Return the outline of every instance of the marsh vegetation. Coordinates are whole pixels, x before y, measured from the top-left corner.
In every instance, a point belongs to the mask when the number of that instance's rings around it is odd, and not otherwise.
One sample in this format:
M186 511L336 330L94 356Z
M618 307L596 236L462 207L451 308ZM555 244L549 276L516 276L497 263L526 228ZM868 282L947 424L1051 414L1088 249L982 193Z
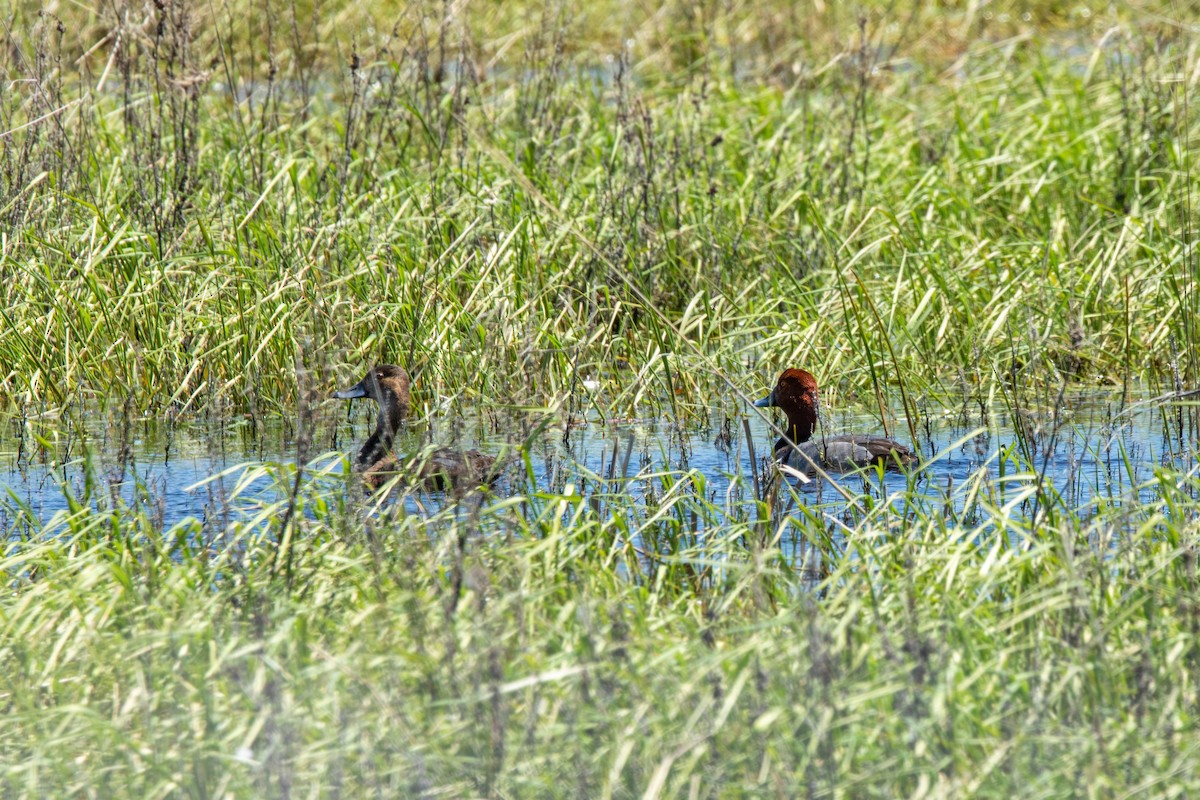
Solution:
M0 436L4 594L0 604L0 786L5 797L444 797L1178 797L1197 793L1200 652L1198 424L1200 269L1193 234L1196 18L1178 5L793 3L533 4L283 2L47 4L19 0L0 20ZM502 485L461 498L416 489L370 498L346 465L374 418L329 398L375 363L404 364L415 380L402 447L471 446L509 459ZM822 429L880 431L915 445L923 462L909 473L797 483L766 463L779 422L748 406L788 366L805 366L822 381Z

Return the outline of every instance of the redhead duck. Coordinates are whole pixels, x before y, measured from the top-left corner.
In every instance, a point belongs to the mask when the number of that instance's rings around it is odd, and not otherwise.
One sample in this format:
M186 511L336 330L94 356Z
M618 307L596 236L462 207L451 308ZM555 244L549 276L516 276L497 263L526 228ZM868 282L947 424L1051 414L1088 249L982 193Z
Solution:
M355 459L354 470L362 473L367 486L375 490L400 472L435 490L471 488L492 483L498 475L495 457L472 450L461 451L451 448L437 448L423 458L418 456L403 466L391 451L394 437L408 412L410 404L410 377L402 367L384 363L373 368L353 387L334 393L333 397L339 399L369 398L375 400L379 407L377 427L360 449Z
M779 462L810 475L814 463L827 471L846 472L877 464L896 469L916 463L917 457L911 448L886 437L856 434L813 438L818 416L818 386L813 374L801 369L788 369L783 372L770 394L754 403L758 408L779 407L788 417L786 436L779 439L774 446L774 456Z

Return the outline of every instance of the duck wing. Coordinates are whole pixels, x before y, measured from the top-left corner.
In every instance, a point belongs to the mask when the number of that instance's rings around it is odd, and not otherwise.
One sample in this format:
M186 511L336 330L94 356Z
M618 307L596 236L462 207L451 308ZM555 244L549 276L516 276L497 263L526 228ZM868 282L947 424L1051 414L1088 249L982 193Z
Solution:
M420 464L416 473L427 487L436 490L446 490L452 488L469 489L492 484L500 474L496 458L473 449L465 451L446 447L434 449Z
M887 468L897 468L917 462L917 457L911 448L887 437L868 435L851 434L824 438L816 441L824 448L823 459L830 469L841 471L850 471L875 464L883 463Z
M469 450L441 447L417 456L403 463L390 453L361 470L364 483L370 492L376 490L398 475L403 475L401 483L409 485L420 483L428 489L437 491L468 490L493 484L502 472L502 466L495 457L473 449Z

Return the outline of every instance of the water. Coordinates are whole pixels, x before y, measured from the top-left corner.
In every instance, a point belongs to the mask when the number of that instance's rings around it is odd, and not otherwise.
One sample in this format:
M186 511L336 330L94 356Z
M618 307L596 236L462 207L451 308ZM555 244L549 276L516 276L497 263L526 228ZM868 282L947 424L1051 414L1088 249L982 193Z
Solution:
M56 420L9 419L0 428L0 525L13 536L18 521L46 520L69 508L69 497L91 497L90 505L123 503L146 511L164 530L189 518L220 527L288 496L297 454L296 432L281 422L257 426L242 418L215 423L170 424L155 420L95 420L87 425L86 442L56 433L69 427ZM1034 474L1041 475L1048 494L1060 494L1062 504L1085 515L1099 502L1121 504L1152 502L1157 489L1145 485L1159 467L1196 469L1196 406L1158 403L1147 398L1128 407L1112 396L1091 394L1067 399L1056 417L1047 411L1019 415L1027 434L1022 440L1010 415L977 409L922 413L916 440L924 457L935 456L905 496L955 515L967 510L968 499L985 493L997 505L1025 496L1012 513L1027 514L1046 501L1028 497ZM508 431L539 430L529 439L535 486L528 487L517 469L498 490L561 493L615 492L649 506L669 490L672 478L690 470L703 480L689 480L689 490L710 508L709 520L743 515L754 494L754 469L765 477L766 458L777 435L757 414L748 418L757 463L752 461L741 418L731 419L716 412L706 425L684 429L659 418L603 424L592 420L565 433L560 420L538 428L531 419L495 421L492 427ZM348 492L337 451L351 451L368 434L374 418L365 402L349 413L336 404L323 408L307 451L324 492ZM398 452L415 452L432 438L442 444L448 439L493 452L520 441L492 435L482 423L432 431L418 420L398 439ZM906 475L888 472L880 484L877 474L834 476L848 494L896 499L910 488ZM818 479L806 484L791 482L799 502L828 512L846 504L837 489ZM826 432L882 432L877 420L865 414L840 414L821 422ZM434 494L408 503L410 513L423 513L447 500ZM901 413L890 434L904 443L913 440Z

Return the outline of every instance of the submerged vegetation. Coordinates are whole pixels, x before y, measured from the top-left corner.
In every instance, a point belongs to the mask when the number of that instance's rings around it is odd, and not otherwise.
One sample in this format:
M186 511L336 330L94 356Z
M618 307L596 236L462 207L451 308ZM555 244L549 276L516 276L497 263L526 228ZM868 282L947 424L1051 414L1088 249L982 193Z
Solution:
M12 491L4 507L6 592L0 606L0 779L4 796L292 797L1187 796L1199 790L1200 607L1195 389L1200 373L1200 275L1192 224L1196 20L1174 6L759 3L428 4L189 3L40 5L22 0L0 22L0 451L18 466L75 464L83 481L61 480L65 510L43 519ZM746 404L790 365L816 373L828 408L869 408L888 433L929 449L931 420L945 413L993 430L1001 414L1015 427L944 488L917 472L896 484L845 480L825 503L763 468L715 478L679 459L633 458L618 426L653 419L670 439L698 429L755 462ZM379 507L325 450L346 450L330 392L374 363L401 363L412 373L415 428L465 413L471 429L438 433L520 451L502 488L457 499L415 493ZM123 492L136 431L197 429L242 424L257 438L278 419L288 424L289 458L215 480L205 518L164 523L150 486ZM1067 399L1083 388L1113 391L1117 429L1136 396L1177 404L1164 419L1178 448L1149 468L1110 451L1117 488L1084 500L1056 484L1047 456L1070 435ZM614 432L601 461L538 474L535 451L584 422ZM251 512L230 513L229 501L264 474L275 486Z

